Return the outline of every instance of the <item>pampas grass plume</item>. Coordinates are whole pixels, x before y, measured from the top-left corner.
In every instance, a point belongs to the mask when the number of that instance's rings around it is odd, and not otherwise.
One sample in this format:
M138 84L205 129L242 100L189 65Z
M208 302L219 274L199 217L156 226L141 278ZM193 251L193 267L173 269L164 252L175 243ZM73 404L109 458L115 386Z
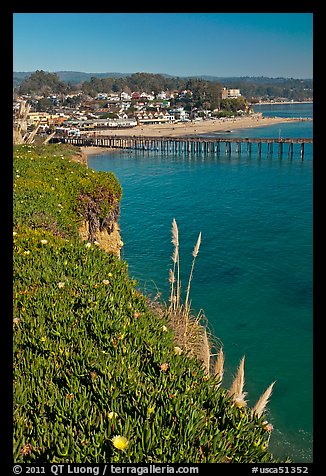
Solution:
M229 391L229 395L233 398L234 402L239 406L243 403L244 404L240 406L244 406L246 402L245 402L244 398L247 394L243 391L245 379L244 378L244 365L245 357L243 357L240 362L238 369L237 374L233 382Z
M224 372L224 360L225 360L224 356L223 349L221 348L218 355L215 365L214 372L217 377L219 380L218 386L220 386L223 378Z
M266 390L261 396L255 405L252 410L252 414L256 414L259 418L261 417L272 393L272 390L275 383L275 380Z

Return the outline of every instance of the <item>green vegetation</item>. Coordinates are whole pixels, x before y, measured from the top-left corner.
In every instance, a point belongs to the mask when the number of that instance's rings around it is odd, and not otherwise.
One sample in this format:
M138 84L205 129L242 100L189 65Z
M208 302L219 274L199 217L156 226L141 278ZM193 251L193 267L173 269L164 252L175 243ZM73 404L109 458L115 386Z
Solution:
M20 94L27 94L34 93L41 94L45 96L51 94L68 92L69 88L68 85L61 81L56 73L52 73L46 72L42 70L37 70L29 76L23 80L22 84L19 86L19 90Z
M40 146L36 147L24 145L15 149L14 166L14 227L22 223L33 229L44 229L50 231L55 235L76 239L78 235L78 229L84 220L89 222L91 234L90 241L94 242L96 231L106 229L110 230L119 212L119 204L122 192L121 187L114 175L110 173L100 172L96 174L92 171L73 161L77 149L56 145Z
M277 462L267 450L271 430L262 411L264 403L259 403L260 412L247 409L243 400L239 405L234 397L240 391L243 397L243 360L231 391L221 387L221 354L214 375L209 375L199 361L175 345L175 336L164 313L158 314L136 287L137 283L129 277L127 263L99 249L94 240L97 228L107 227L117 212L117 204L121 197L121 188L113 174L95 172L73 161L74 150L62 145L35 146L23 145L14 148L14 314L13 318L14 356L13 418L14 422L14 462L74 462L78 463L115 462L199 463L204 462ZM94 235L88 243L79 239L78 228L83 220L94 220Z
M30 73L14 73L14 84L19 94L36 94L49 93L56 94L72 92L77 89L94 97L100 92L142 91L158 93L163 90L178 90L191 89L195 94L196 108L200 102L211 102L211 110L219 106L220 97L219 93L223 86L240 89L243 96L250 101L259 98L266 100L281 97L289 100L300 101L313 97L313 79L307 79L254 77L226 77L202 76L198 78L192 77L173 77L168 75L139 72L131 74L62 72L54 73L47 73L41 70Z

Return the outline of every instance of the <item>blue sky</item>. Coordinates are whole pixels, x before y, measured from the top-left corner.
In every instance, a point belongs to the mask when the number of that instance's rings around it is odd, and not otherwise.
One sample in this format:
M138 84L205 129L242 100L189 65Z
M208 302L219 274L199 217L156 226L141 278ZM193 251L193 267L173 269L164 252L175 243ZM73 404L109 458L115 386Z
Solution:
M230 76L255 76L313 78L313 13L13 13L13 59L14 71L33 71L40 69L47 71L117 72L128 73L136 72L165 73L177 76L197 75Z

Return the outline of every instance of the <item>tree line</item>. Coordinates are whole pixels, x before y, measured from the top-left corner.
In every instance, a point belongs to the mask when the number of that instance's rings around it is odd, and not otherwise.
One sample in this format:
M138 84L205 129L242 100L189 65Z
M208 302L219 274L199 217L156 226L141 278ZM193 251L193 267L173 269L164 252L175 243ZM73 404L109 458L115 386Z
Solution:
M88 81L82 81L77 84L60 80L58 74L37 70L23 80L21 84L14 89L21 96L26 94L47 96L54 95L67 94L79 91L86 95L94 97L99 93L118 93L123 91L129 94L134 91L144 92L157 94L162 91L173 91L188 90L192 91L192 97L188 98L194 107L203 106L205 102L212 109L219 108L221 104L221 91L224 86L240 89L242 96L251 102L258 98L271 98L282 97L289 100L301 100L312 97L312 80L307 80L279 78L274 79L268 78L257 78L253 81L248 78L231 78L226 85L217 80L210 80L197 78L172 77L159 74L139 72L127 76L115 77L98 77L94 76Z

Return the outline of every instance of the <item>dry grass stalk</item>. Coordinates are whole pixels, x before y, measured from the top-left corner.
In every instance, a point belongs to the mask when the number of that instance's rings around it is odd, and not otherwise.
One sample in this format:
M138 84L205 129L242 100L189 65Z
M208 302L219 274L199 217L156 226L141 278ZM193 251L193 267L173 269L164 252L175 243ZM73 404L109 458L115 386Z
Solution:
M171 284L171 289L169 301L170 301L170 306L169 311L171 312L174 307L175 303L174 288L175 278L174 271L170 269L169 270L169 281Z
M190 353L198 358L199 361L202 362L204 369L209 376L210 367L211 351L211 347L210 342L206 328L200 325L196 324L196 321L190 321L190 326L188 332L188 346L190 346Z
M272 393L272 390L275 383L275 380L266 390L261 396L255 405L252 410L252 414L256 414L259 418L261 417Z
M190 288L192 279L195 262L196 258L198 254L201 242L201 232L200 232L195 246L193 252L193 259L190 273L188 283L186 295L185 304L185 309L189 316L190 307L189 300L189 298Z
M173 218L172 225L172 242L174 246L174 251L172 256L173 264L174 262L172 274L174 278L171 284L170 305L170 310L176 310L180 304L180 273L179 250L179 236L178 227L175 218ZM176 288L174 284L176 280ZM177 273L177 277L175 281L175 279Z
M233 382L229 391L229 395L233 397L233 400L238 407L242 407L246 405L246 401L244 399L246 395L244 391L243 392L245 379L244 378L244 365L245 357L243 357L240 362L238 369L237 374Z
M197 242L193 251L193 257L196 258L198 254L200 245L201 243L201 232L200 232L198 237Z
M210 347L206 329L204 327L203 330L203 344L202 357L203 363L207 373L209 374L210 360L211 355L210 351Z
M193 251L193 260L189 277L186 295L185 304L181 303L180 259L179 256L179 230L175 218L173 218L172 225L172 241L174 248L172 258L174 268L169 270L169 281L171 285L169 302L170 301L168 316L169 322L174 331L176 343L189 352L190 355L195 356L202 362L208 373L210 365L210 344L205 326L198 324L202 317L201 311L196 318L190 314L190 303L189 301L190 289L194 268L195 261L198 254L201 242L201 233L199 233L198 239Z
M179 237L177 224L175 218L173 218L172 225L172 242L177 249L179 246Z
M209 339L207 331L207 326L202 324L203 313L199 312L196 318L191 313L189 298L195 263L200 248L202 236L200 231L197 241L192 253L193 257L184 304L181 303L180 259L179 254L179 230L175 218L173 218L172 225L172 241L174 248L172 257L173 263L173 269L169 269L169 281L171 285L170 296L170 304L168 310L168 321L174 332L176 344L187 351L190 355L198 358L202 363L208 374L210 374L210 370L211 356L218 355L214 368L214 373L217 377L219 386L222 382L224 371L224 354L221 345ZM244 398L246 394L243 390L244 384L244 356L240 363L237 375L233 383L229 392L237 406L246 406ZM212 354L211 350L211 346L218 349L218 354Z
M214 373L218 380L219 381L218 386L220 386L223 378L224 372L224 363L225 359L223 351L223 349L221 348L218 354L218 356L215 364Z

